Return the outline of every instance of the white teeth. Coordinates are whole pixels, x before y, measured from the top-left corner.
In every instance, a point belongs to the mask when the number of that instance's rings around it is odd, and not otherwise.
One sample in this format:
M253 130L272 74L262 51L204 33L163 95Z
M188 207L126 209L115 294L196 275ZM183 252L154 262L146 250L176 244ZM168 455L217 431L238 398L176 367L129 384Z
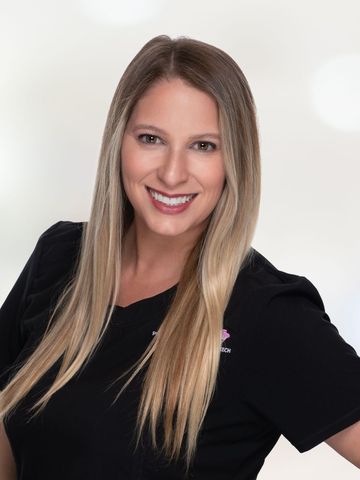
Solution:
M179 197L175 197L171 198L160 194L149 189L149 190L151 194L156 200L161 202L169 206L171 206L183 204L191 200L194 196L194 195L185 196Z

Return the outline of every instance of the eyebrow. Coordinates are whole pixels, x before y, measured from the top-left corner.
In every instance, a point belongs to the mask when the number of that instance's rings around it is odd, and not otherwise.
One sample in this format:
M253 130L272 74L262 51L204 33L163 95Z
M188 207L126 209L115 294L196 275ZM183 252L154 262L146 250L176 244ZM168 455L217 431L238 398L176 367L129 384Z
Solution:
M166 135L166 131L158 127L148 124L138 124L133 127L134 130L141 129L149 129L159 133L163 135ZM211 137L220 140L220 135L216 133L206 132L208 133L202 133L190 136L191 137L188 138L193 139L201 137Z

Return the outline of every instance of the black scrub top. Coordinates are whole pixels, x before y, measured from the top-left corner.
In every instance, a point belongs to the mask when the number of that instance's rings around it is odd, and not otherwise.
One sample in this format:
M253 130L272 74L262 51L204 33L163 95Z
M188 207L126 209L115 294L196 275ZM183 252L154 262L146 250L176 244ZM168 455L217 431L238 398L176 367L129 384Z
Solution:
M253 254L244 269L239 273L224 315L220 364L217 385L198 438L197 453L188 478L184 474L183 461L168 463L151 448L150 440L145 433L139 448L134 452L134 429L142 375L137 376L115 403L111 404L122 385L121 380L109 389L109 384L138 359L156 333L178 285L124 307L116 306L109 326L95 354L84 368L54 395L40 415L29 421L27 411L55 377L60 363L55 364L31 390L4 424L15 458L19 480L97 480L110 479L173 480L186 478L204 480L254 480L281 434L301 453L309 450L341 430L360 420L360 358L354 348L343 339L325 311L322 300L315 286L306 277L280 271L256 250L252 248ZM0 310L0 389L4 388L19 362L27 357L36 346L45 328L52 308L62 289L74 273L84 222L59 221L47 229L40 237L32 253Z

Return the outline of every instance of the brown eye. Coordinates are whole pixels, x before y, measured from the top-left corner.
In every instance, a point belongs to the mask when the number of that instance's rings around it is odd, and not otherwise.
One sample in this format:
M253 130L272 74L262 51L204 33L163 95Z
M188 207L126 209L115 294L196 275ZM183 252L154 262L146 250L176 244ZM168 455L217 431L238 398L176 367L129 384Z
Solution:
M200 141L195 143L201 147L199 148L198 149L198 150L206 152L213 151L216 149L216 145L215 144L211 142L206 142ZM212 148L208 149L210 148L206 148L209 147L209 146ZM205 148L203 148L204 146Z
M157 143L151 140L155 139L160 138L155 135L149 134L140 134L139 136L138 134L138 139L139 139L141 143L150 144L155 144ZM152 139L149 141L143 141L140 139L144 137L146 139Z

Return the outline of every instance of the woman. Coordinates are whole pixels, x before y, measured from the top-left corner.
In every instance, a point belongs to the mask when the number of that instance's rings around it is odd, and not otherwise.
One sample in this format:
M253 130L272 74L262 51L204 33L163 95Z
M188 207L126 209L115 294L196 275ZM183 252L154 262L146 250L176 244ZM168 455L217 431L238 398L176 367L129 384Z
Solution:
M266 458L282 433L301 453L332 437L334 446L356 464L355 452L334 434L349 432L359 440L360 400L360 359L353 348L343 340L325 312L322 300L315 286L305 277L280 271L251 246L258 215L260 198L260 158L255 106L247 80L235 61L217 47L185 37L173 39L163 35L151 39L131 61L120 81L111 104L105 128L89 222L60 221L45 230L1 309L1 413L3 417L4 472L22 480L65 479L255 479Z

